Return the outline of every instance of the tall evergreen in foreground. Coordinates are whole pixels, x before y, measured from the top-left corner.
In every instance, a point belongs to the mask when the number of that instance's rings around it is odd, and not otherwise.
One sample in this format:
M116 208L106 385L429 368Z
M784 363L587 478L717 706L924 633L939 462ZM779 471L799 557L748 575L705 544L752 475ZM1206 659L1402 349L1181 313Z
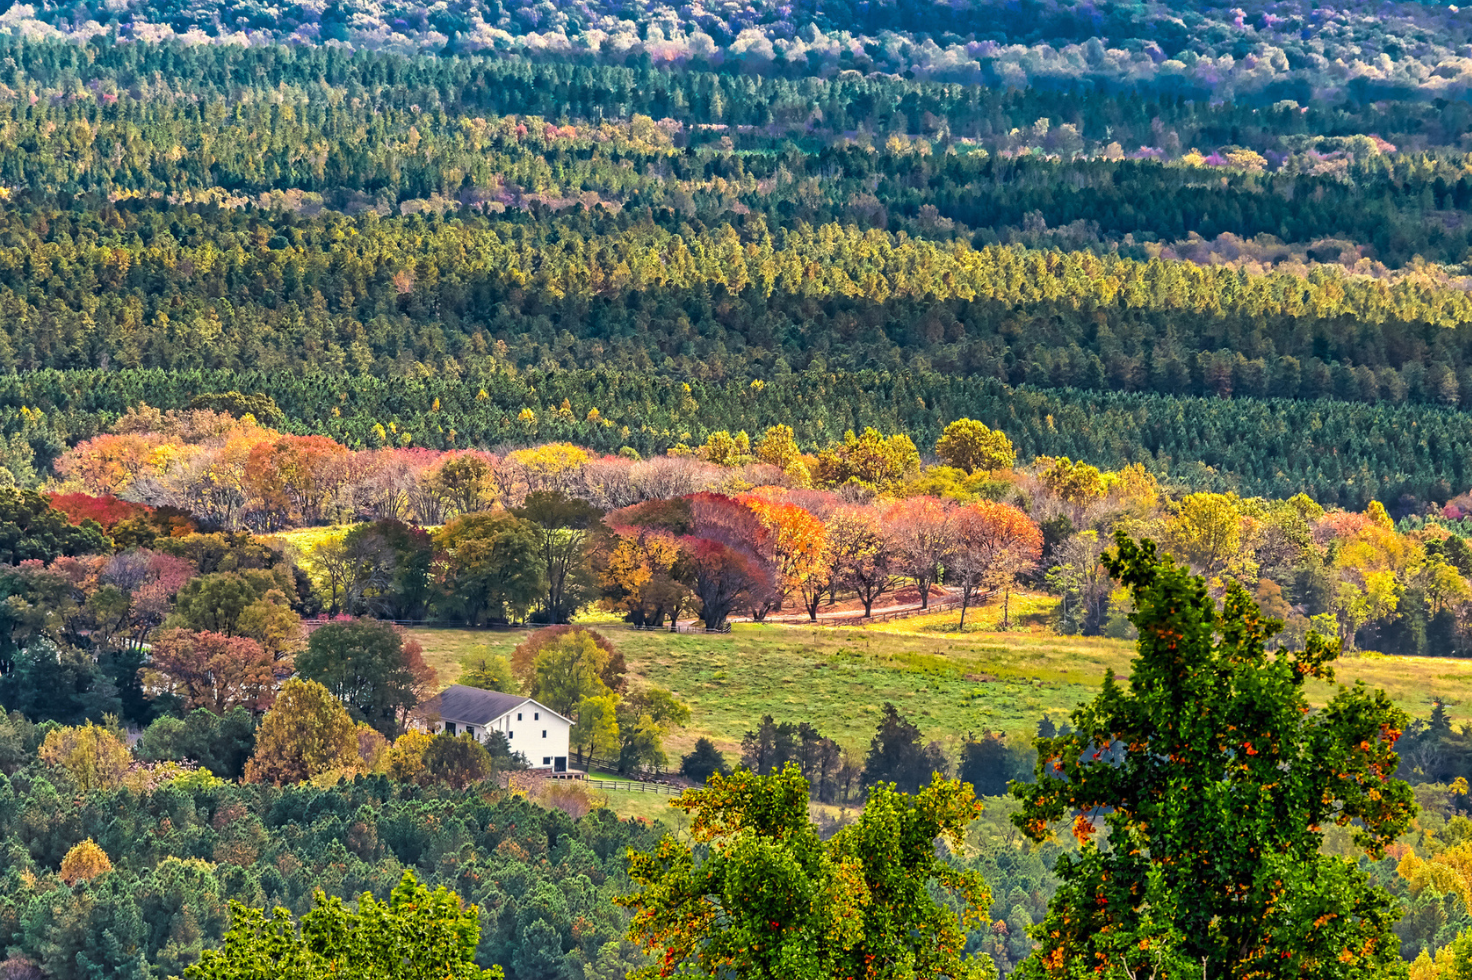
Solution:
M1263 643L1283 625L1264 618L1243 589L1233 586L1220 613L1201 579L1157 553L1153 542L1136 543L1122 534L1104 564L1133 595L1140 648L1127 687L1107 676L1100 696L1071 715L1075 732L1038 740L1037 782L1013 785L1023 807L1013 820L1030 838L1044 840L1050 822L1075 815L1074 832L1085 844L1079 854L1059 860L1061 886L1039 931L1040 947L1020 970L1028 978L1080 976L1100 968L1107 975L1195 978L1347 978L1404 972L1391 926L1400 914L1395 901L1350 860L1320 853L1325 824L1352 825L1355 842L1377 859L1409 822L1414 810L1410 787L1392 776L1399 762L1393 747L1408 718L1380 691L1341 686L1323 709L1311 712L1303 688L1309 677L1331 682L1339 645L1313 635L1303 653L1266 653ZM1110 831L1107 849L1090 840L1098 821Z

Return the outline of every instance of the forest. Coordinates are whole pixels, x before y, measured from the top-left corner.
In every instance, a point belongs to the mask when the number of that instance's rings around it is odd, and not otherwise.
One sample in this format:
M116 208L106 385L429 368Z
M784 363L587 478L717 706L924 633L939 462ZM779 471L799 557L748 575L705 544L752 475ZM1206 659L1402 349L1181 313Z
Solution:
M1472 631L1472 11L1441 2L953 0L325 2L70 0L0 9L0 979L9 980L860 978L1457 980L1472 973L1472 733L1456 694ZM552 780L501 734L439 731L435 698L451 683L526 698L568 721L570 759L598 780ZM681 664L728 647L771 683L727 690L727 662L696 685Z

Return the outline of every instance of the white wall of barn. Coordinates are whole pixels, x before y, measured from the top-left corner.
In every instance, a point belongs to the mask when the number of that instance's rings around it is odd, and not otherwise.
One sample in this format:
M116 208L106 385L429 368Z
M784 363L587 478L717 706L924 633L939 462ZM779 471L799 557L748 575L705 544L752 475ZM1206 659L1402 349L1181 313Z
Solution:
M486 726L474 726L474 736L484 741L487 731L499 731L506 735L511 750L522 754L531 768L554 768L559 758L566 761L570 755L570 723L543 706L529 701ZM467 730L466 726L457 723L456 732Z

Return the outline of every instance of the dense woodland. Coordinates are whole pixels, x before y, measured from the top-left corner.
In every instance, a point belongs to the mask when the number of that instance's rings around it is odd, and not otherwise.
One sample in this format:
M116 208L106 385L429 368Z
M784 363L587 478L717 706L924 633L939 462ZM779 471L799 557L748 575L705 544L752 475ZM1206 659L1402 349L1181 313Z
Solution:
M278 975L378 980L381 963L466 980L619 980L693 970L714 976L1074 977L1094 963L1111 979L1285 976L1460 980L1472 962L1472 741L1428 676L1429 716L1412 718L1361 686L1310 712L1303 685L1328 680L1336 655L1472 656L1472 11L1435 3L1138 3L816 0L666 6L601 0L279 5L87 1L0 12L0 962L6 980L261 980ZM703 738L676 754L691 708L627 664L616 639L569 621L588 608L646 629L814 618L942 596L972 604L1021 589L1054 597L1053 630L1136 642L1131 682L1032 732L933 732L886 704L868 745L841 745L790 704L750 720L737 752ZM449 682L526 694L571 718L578 762L697 784L664 828L615 818L594 789L537 780L505 740L430 735L421 723L430 696ZM432 670L418 642L386 620L534 627L512 653ZM696 913L713 894L732 913L719 923Z

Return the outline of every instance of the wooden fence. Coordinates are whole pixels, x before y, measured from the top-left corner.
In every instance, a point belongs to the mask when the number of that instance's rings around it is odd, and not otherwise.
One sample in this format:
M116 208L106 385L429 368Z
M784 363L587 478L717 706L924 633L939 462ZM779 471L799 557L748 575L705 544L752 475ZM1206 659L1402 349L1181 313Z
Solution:
M668 784L625 780L619 780L589 779L586 784L591 788L597 790L651 793L663 795L677 795L684 792L685 787Z
M729 634L732 630L730 622L719 628L709 628L696 624L700 621L692 621L685 624L676 624L673 629L667 626L643 626L630 624L628 628L636 631L651 632L671 632L689 634Z

